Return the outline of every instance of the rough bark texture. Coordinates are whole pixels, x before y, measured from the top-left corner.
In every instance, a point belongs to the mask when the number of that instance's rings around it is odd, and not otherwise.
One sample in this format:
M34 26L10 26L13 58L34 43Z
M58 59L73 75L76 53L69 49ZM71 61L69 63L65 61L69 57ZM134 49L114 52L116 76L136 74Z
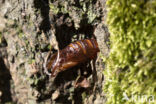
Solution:
M107 45L109 33L105 24L106 17L105 0L68 0L64 1L60 0L17 0L2 0L0 3L0 103L5 103L10 102L20 104L34 104L38 103L45 104L102 104L105 102L105 98L103 90L104 78L103 72L104 68L104 63L102 62L102 58L107 56L109 52L108 45ZM52 78L44 73L43 65L45 58L50 50L51 46L53 54L57 49L62 49L70 43L77 40L94 37L95 34L99 45L100 51L96 63L92 62L83 64L59 73L56 77ZM88 73L87 79L90 83L90 87L86 88L79 87L75 88L74 85L75 81L82 75L79 74L82 70ZM97 79L95 80L92 73L97 74ZM93 68L96 68L96 72L94 72Z

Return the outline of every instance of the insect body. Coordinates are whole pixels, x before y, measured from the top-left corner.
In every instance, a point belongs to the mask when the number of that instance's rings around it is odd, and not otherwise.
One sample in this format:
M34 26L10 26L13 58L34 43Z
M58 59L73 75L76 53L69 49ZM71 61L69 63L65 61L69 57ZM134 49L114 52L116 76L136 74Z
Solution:
M47 59L47 63L46 61L44 67L47 70L51 70L51 74L52 76L56 76L57 73L61 71L65 70L77 65L85 62L88 61L95 59L97 56L97 54L99 51L98 45L96 39L87 39L83 40L80 40L72 43L68 45L68 46L54 54L55 55L50 56L48 60Z

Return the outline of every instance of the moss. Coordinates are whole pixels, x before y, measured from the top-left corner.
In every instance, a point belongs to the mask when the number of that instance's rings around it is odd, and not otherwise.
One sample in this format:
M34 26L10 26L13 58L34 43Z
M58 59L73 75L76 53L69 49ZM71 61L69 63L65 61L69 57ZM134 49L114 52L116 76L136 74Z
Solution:
M65 14L69 14L73 20L77 19L77 21L80 20L84 19L88 20L88 24L91 24L100 17L99 14L99 12L95 6L94 8L93 1L91 0L86 0L85 1L83 0L75 2L77 1L71 1L73 2L66 0L68 1L62 1L58 0L56 3L56 1L52 1L49 6L51 11L52 11L53 14L56 14L60 13Z
M30 64L34 64L35 63L35 59L29 59L28 63Z
M152 97L156 96L156 60L156 53L155 55L156 47L156 8L156 1L152 0L147 1L143 0L138 1L130 0L120 0L122 1L114 0L107 0L108 11L108 15L107 20L109 30L111 35L110 38L111 49L109 58L106 61L106 70L104 71L105 79L105 84L104 91L107 97L107 104L146 104L149 102L154 103ZM141 97L144 99L139 99Z
M56 6L51 3L49 6L51 11L55 14L57 14L60 10L60 9L56 7Z
M87 96L86 92L84 92L81 94L82 97L83 102L85 100Z
M96 18L97 17L96 13L94 13L93 9L92 11L93 6L91 5L90 4L88 11L87 10L88 23L92 23Z
M19 26L17 28L16 26L17 32L17 33L20 39L22 39L24 35L22 28Z

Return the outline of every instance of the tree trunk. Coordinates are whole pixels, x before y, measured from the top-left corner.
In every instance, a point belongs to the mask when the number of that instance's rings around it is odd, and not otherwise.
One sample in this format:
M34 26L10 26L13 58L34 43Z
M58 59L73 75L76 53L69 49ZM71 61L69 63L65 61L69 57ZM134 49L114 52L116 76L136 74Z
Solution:
M10 0L2 0L0 3L0 66L0 103L6 103L8 102L20 104L35 104L39 103L44 104L104 104L105 98L103 90L104 76L103 77L104 64L102 59L108 56L109 50L108 43L107 45L109 34L107 28L105 24L106 17L106 13L105 0L85 0L87 1L79 0L69 0L65 1L59 0ZM54 53L59 49L63 49L72 42L88 38L93 38L96 37L100 50L96 62L93 61L79 65L61 72L55 77L52 77L45 74L44 71L43 65L49 52ZM85 77L89 83L89 87L83 89L83 86L75 87L74 85L77 79L82 77L80 73L88 73Z

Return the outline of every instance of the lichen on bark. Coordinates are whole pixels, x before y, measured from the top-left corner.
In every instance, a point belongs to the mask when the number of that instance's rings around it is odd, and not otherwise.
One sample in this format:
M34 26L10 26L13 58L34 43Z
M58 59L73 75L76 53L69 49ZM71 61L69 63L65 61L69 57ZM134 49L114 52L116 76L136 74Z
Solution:
M91 73L92 69L92 63L81 65L83 66L77 66L73 68L63 72L59 73L57 77L53 78L50 77L44 73L43 65L45 58L50 50L50 47L52 47L52 53L55 53L58 49L62 49L70 43L74 41L93 37L94 33L101 49L107 51L101 51L101 54L108 55L108 48L105 42L108 41L109 34L106 26L105 25L106 12L105 5L105 0L89 0L85 1L83 0L79 1L71 0L64 1L58 0L59 1L53 0L13 0L11 1L7 0L3 0L0 4L0 11L3 22L1 22L0 33L0 40L2 36L5 41L1 41L0 46L0 50L2 46L6 49L6 61L4 64L8 65L8 72L11 76L10 89L10 94L11 100L2 101L2 103L13 102L18 104L29 103L35 103L33 104L42 103L63 103L86 104L90 103L101 104L105 101L104 93L102 92L103 82L104 81L102 71L104 67L101 57L99 57L96 63L97 75L98 80L95 82L93 82L93 78ZM83 69L87 69L90 74L87 78L90 82L92 86L96 86L95 90L91 87L86 89L82 88L74 88L75 81L79 76L79 71ZM0 54L2 54L1 50ZM1 100L1 94L0 97Z

